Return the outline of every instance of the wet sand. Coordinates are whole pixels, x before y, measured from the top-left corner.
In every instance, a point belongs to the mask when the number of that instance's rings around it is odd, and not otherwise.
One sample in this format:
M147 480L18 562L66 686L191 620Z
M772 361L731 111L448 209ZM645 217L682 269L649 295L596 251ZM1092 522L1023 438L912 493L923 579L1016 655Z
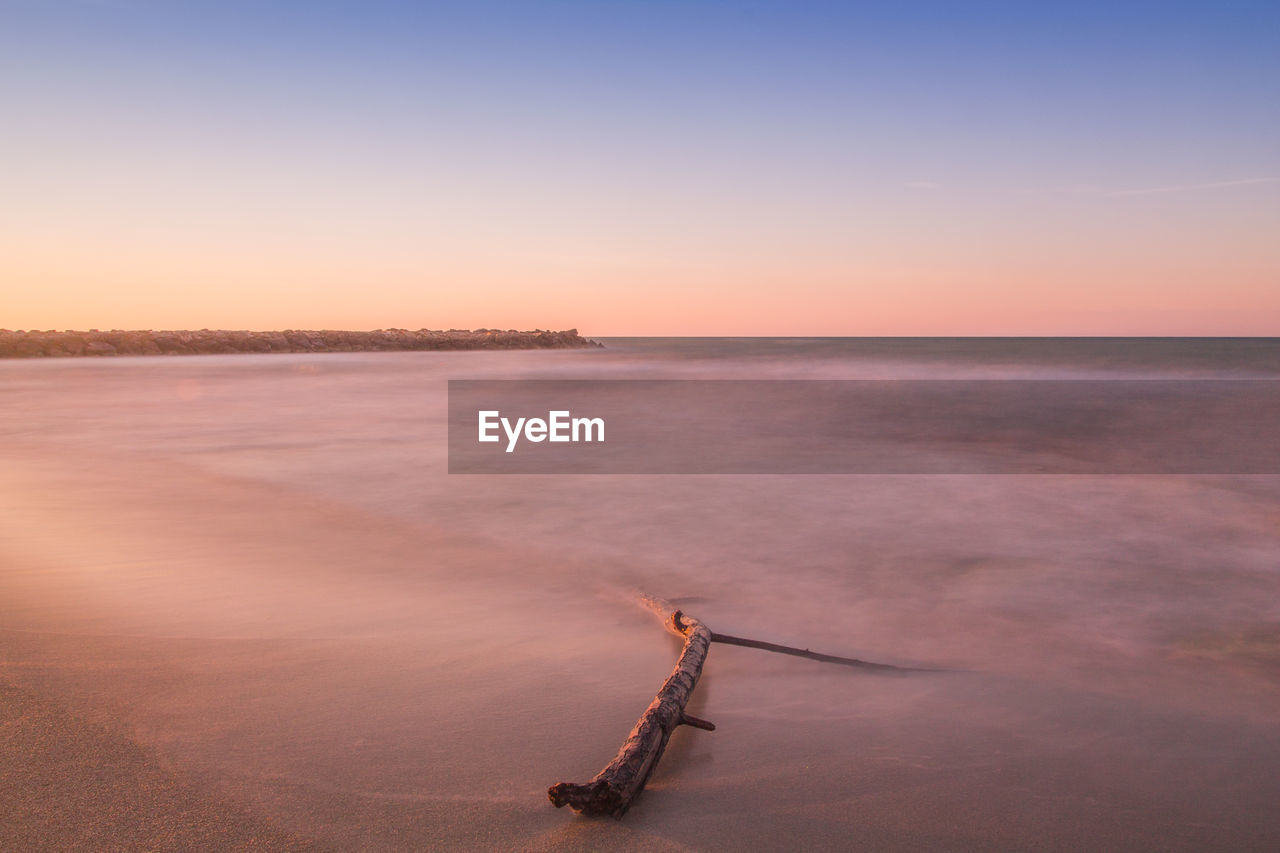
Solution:
M315 843L277 828L260 814L166 767L155 750L137 743L121 725L97 722L70 712L64 704L4 681L0 681L0 752L6 763L0 778L0 809L6 817L0 824L0 848L8 850L142 849L317 850Z

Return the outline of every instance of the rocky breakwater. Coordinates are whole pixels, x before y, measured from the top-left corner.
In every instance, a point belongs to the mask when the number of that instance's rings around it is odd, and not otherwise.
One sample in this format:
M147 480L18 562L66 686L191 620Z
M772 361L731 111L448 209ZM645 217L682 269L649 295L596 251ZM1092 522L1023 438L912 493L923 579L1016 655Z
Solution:
M561 331L472 330L382 329L371 331L322 330L318 331L233 331L204 329L197 331L13 331L0 329L0 358L141 355L172 355L291 352L295 353L459 350L550 349L602 347L599 343L580 336L576 329Z

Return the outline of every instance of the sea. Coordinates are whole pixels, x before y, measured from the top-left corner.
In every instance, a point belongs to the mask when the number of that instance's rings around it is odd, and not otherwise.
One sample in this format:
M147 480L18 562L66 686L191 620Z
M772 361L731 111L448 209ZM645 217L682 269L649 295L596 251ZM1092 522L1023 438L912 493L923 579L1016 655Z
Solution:
M925 473L449 473L449 380L776 380L1246 383L1255 392L1280 379L1280 338L605 338L602 350L294 354L11 360L0 362L0 680L92 727L108 727L206 802L225 803L321 850L1280 850L1280 478L1274 465L1176 473L1022 467L994 474L960 465ZM884 674L714 643L688 710L717 730L678 729L643 794L622 821L587 819L551 807L545 789L558 781L587 781L608 763L674 664L681 642L636 603L640 593L669 599L717 632L926 671ZM1193 424L1204 440L1274 441L1276 423L1235 411ZM79 781L103 770L86 753L57 771ZM8 838L37 840L55 829L17 817Z

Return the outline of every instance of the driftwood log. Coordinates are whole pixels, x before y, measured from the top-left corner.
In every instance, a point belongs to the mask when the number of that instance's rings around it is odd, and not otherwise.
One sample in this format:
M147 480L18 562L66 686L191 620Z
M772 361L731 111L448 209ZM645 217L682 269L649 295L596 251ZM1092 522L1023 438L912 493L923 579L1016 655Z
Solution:
M548 789L549 800L558 808L567 805L582 814L622 817L643 789L664 751L672 732L682 724L714 732L715 725L684 713L684 709L697 682L712 641L741 646L884 673L935 672L940 670L901 667L820 653L789 646L715 633L698 620L685 614L670 602L643 594L640 603L657 614L669 629L684 638L684 646L677 664L610 764L587 783L560 782Z
M583 814L622 817L642 790L660 759L675 728L682 724L713 731L715 725L685 714L684 709L699 678L713 635L705 625L663 600L643 595L641 602L661 617L669 629L684 638L684 646L676 666L637 723L611 763L587 783L560 782L547 790L551 802L558 808L566 805Z

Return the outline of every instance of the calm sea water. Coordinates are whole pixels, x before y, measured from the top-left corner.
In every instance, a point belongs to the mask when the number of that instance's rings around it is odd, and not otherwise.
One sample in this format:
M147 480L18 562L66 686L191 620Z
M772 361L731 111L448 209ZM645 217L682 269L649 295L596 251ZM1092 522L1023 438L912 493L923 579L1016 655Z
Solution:
M446 473L446 380L544 378L1278 378L1278 339L606 339L602 351L291 355L0 362L0 632L6 677L129 725L141 742L208 789L239 798L278 823L339 847L478 849L1275 849L1280 837L1280 481L1278 476L639 476L452 476ZM671 666L678 644L630 602L636 589L676 599L718 631L893 663L939 666L951 672L886 679L739 648L714 647L692 711L720 725L714 734L681 730L641 802L622 824L576 820L545 803L546 785L589 778L607 762Z

